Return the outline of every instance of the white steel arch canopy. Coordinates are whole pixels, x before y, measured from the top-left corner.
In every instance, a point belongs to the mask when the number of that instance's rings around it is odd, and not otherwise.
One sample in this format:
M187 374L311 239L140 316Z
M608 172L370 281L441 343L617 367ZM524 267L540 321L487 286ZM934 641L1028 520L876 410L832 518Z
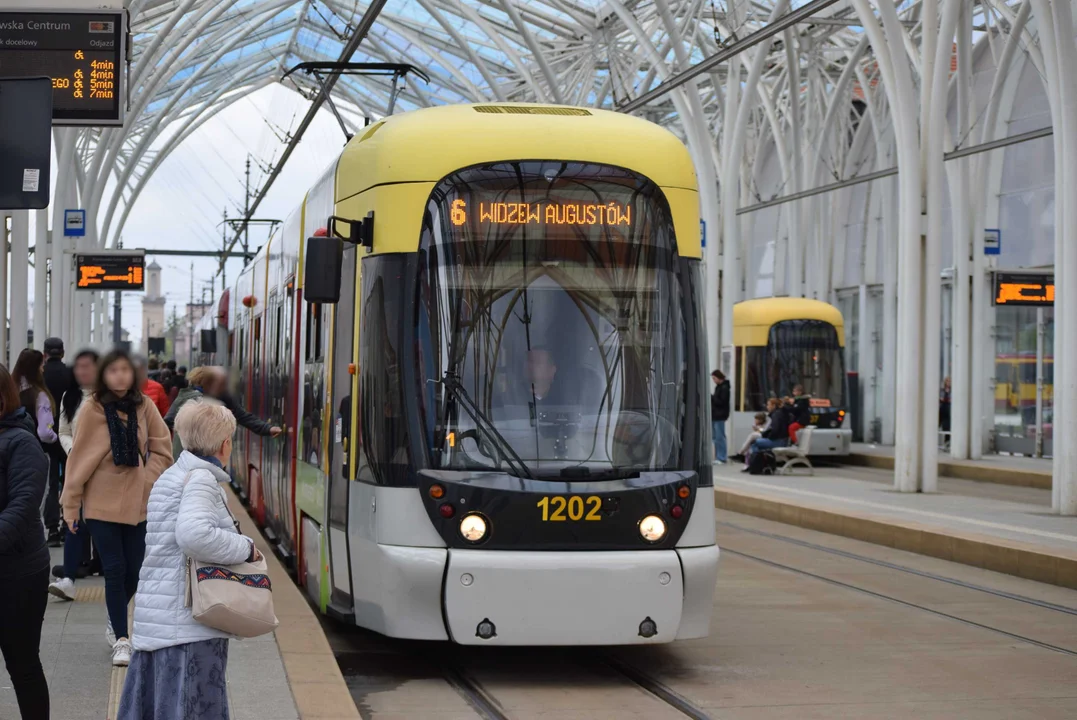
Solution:
M724 43L762 27L775 9L761 2L721 0L389 0L352 59L356 62L410 63L424 70L432 82L408 79L397 102L397 111L439 104L490 100L546 102L617 108L679 71L718 51ZM120 236L128 210L163 159L214 114L255 90L278 81L290 67L302 62L336 60L369 3L355 0L134 0L130 5L132 35L131 108L125 129L79 131L76 146L83 203L96 219L99 244L110 245ZM725 68L647 107L643 114L687 137L685 114L701 115L700 131L710 134L720 128ZM391 90L388 78L343 76L332 93L334 101L350 128L387 113ZM796 27L835 60L828 72L838 73L842 53L856 45L857 34L838 24ZM283 83L312 100L319 90L313 79L297 72ZM769 47L767 77L777 80L783 73L785 55L780 42ZM698 147L702 158L716 153Z

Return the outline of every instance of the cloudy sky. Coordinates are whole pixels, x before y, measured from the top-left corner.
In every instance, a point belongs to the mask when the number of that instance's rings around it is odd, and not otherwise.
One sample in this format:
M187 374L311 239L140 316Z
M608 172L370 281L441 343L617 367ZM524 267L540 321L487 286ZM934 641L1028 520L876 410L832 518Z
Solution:
M167 300L166 316L182 315L191 293L192 259L195 298L199 301L207 283L215 282L215 297L220 295L220 282L215 258L153 257L152 248L215 250L221 246L222 212L227 208L230 217L241 217L244 199L244 164L250 154L252 187L258 189L285 148L285 135L296 127L309 107L309 102L283 86L273 85L241 99L206 123L163 162L136 202L122 235L125 248L147 248L147 263L152 259L162 266L162 288ZM321 111L256 213L256 217L284 219L301 201L310 186L342 149L345 138L332 114ZM123 303L123 326L130 331L135 344L141 340L141 294L126 294ZM230 285L242 267L242 260L229 260L225 271ZM264 244L268 229L251 228L252 249Z

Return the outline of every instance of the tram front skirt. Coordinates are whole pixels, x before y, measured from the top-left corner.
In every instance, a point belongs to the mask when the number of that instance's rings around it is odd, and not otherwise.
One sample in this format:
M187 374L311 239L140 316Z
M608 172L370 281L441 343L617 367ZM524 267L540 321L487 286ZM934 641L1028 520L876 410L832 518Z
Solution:
M444 589L444 613L452 641L467 645L613 645L669 642L677 638L687 594L678 551L564 552L533 552L462 550L450 549ZM716 571L718 547L692 549L709 551ZM708 590L713 593L713 579Z

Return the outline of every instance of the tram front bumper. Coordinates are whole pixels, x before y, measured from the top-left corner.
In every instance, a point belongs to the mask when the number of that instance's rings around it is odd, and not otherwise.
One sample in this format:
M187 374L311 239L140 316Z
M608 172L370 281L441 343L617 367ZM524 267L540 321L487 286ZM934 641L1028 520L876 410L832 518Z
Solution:
M677 637L683 611L704 605L709 613L715 577L708 572L709 583L685 582L678 550L618 552L539 552L450 550L445 582L444 613L452 641L467 645L611 645L670 642ZM692 548L687 552L706 555L705 565L717 571L718 547ZM707 594L706 599L687 597L688 591Z

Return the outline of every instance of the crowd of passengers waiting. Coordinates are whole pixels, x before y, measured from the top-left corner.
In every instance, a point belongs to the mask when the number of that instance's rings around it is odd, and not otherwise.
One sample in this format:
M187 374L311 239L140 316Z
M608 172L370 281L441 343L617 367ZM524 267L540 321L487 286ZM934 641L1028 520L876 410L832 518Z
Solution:
M262 436L279 436L283 429L248 413L229 396L224 368L198 366L189 373L172 360L163 366L117 349L100 358L92 349L79 352L70 366L65 361L63 340L49 337L40 351L29 348L21 352L12 372L0 364L0 618L0 647L23 720L48 720L51 699L38 652L48 596L74 601L77 580L100 572L105 580L105 636L114 666L129 666L117 716L118 720L165 720L191 717L228 718L225 678L229 636L196 622L186 604L186 559L228 565L261 559L252 539L241 535L232 520L220 484L227 481L232 438L238 424ZM63 563L52 568L49 547L63 547ZM132 627L127 618L131 599L135 606Z

